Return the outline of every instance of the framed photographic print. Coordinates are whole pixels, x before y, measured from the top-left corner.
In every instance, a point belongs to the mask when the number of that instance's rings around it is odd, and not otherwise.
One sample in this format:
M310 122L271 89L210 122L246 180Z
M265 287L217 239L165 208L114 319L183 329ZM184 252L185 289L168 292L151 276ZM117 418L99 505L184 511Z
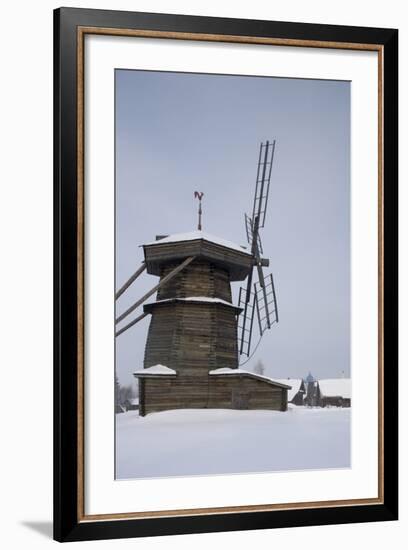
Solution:
M397 30L63 8L54 13L55 212L54 537L61 541L223 531L397 519Z

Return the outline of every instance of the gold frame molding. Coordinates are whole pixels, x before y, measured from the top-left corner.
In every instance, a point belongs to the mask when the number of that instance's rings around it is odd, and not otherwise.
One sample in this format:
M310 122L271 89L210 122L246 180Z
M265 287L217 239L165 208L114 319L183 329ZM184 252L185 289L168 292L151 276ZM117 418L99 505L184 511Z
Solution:
M111 28L78 26L77 31L77 219L77 245L78 249L77 270L78 300L77 312L78 332L78 350L77 363L78 385L77 399L78 425L77 457L78 467L77 492L78 522L154 518L160 517L210 515L214 514L243 513L279 510L293 510L311 508L324 508L344 506L375 505L384 503L384 398L383 389L384 371L383 338L384 248L384 219L383 201L384 194L383 183L384 176L383 157L383 83L384 79L383 46L379 44L364 44L341 42L287 39L226 35ZM184 509L89 515L85 514L84 441L84 274L84 48L85 35L102 35L147 38L185 40L248 44L334 49L374 51L378 53L378 497L374 498L288 503L280 504Z

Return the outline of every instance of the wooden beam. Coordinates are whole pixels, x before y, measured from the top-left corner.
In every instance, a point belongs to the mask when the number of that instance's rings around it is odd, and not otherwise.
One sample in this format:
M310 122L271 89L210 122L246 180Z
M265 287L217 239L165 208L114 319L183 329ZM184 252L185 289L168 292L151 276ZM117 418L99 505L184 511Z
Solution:
M115 337L116 337L123 333L130 328L140 321L148 315L148 313L143 313L132 321L119 330L115 333Z
M124 319L128 315L138 307L149 297L156 292L159 288L165 284L182 270L194 260L195 256L191 256L184 261L168 274L154 287L137 301L124 312L116 319L115 323L118 323Z
M124 284L116 293L115 295L115 299L118 299L127 289L139 276L146 269L146 265L143 261L142 264L139 268Z

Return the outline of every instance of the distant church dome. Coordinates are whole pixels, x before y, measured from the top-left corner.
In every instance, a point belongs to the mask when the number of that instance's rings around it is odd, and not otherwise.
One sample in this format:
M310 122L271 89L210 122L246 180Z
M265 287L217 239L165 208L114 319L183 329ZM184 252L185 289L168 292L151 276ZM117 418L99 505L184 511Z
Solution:
M308 383L310 383L315 381L315 379L311 373L310 371L309 373L305 380Z

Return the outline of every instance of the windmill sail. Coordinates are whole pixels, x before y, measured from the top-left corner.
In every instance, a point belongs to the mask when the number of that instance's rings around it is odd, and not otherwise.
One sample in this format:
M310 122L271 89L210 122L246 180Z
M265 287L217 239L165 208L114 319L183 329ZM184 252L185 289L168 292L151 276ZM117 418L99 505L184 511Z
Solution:
M252 208L252 218L245 213L245 226L248 243L250 244L253 258L253 266L248 275L246 290L241 287L239 297L239 306L244 309L239 319L238 334L240 344L239 353L249 357L250 353L255 313L257 314L260 339L266 330L279 321L278 314L276 296L272 273L265 277L262 268L269 265L269 260L261 257L264 253L259 229L264 228L268 202L271 176L275 150L275 139L271 142L267 141L260 144L254 198ZM258 282L253 282L255 266L258 277Z
M277 323L279 320L277 303L273 277L271 274L265 278L265 284L262 289L256 282L254 285L254 293L256 297L255 301L256 305L259 329L261 337L267 329L271 328L272 324Z
M266 144L261 143L259 154L255 191L252 214L252 220L255 221L256 215L258 218L258 229L263 228L265 223L266 214L269 194L270 182L275 149L276 140L272 142L266 141Z
M246 213L245 215L245 224L248 244L252 247L253 238L254 230L253 220ZM259 234L258 232L257 239L257 244L260 254L263 254L263 251L261 239Z
M247 290L242 287L240 287L238 306L244 308L244 314L239 317L238 328L238 333L239 351L240 355L244 355L249 356L251 348L253 327L255 312L258 308L257 300L257 296L255 292L251 292L251 300L247 303L246 296Z

